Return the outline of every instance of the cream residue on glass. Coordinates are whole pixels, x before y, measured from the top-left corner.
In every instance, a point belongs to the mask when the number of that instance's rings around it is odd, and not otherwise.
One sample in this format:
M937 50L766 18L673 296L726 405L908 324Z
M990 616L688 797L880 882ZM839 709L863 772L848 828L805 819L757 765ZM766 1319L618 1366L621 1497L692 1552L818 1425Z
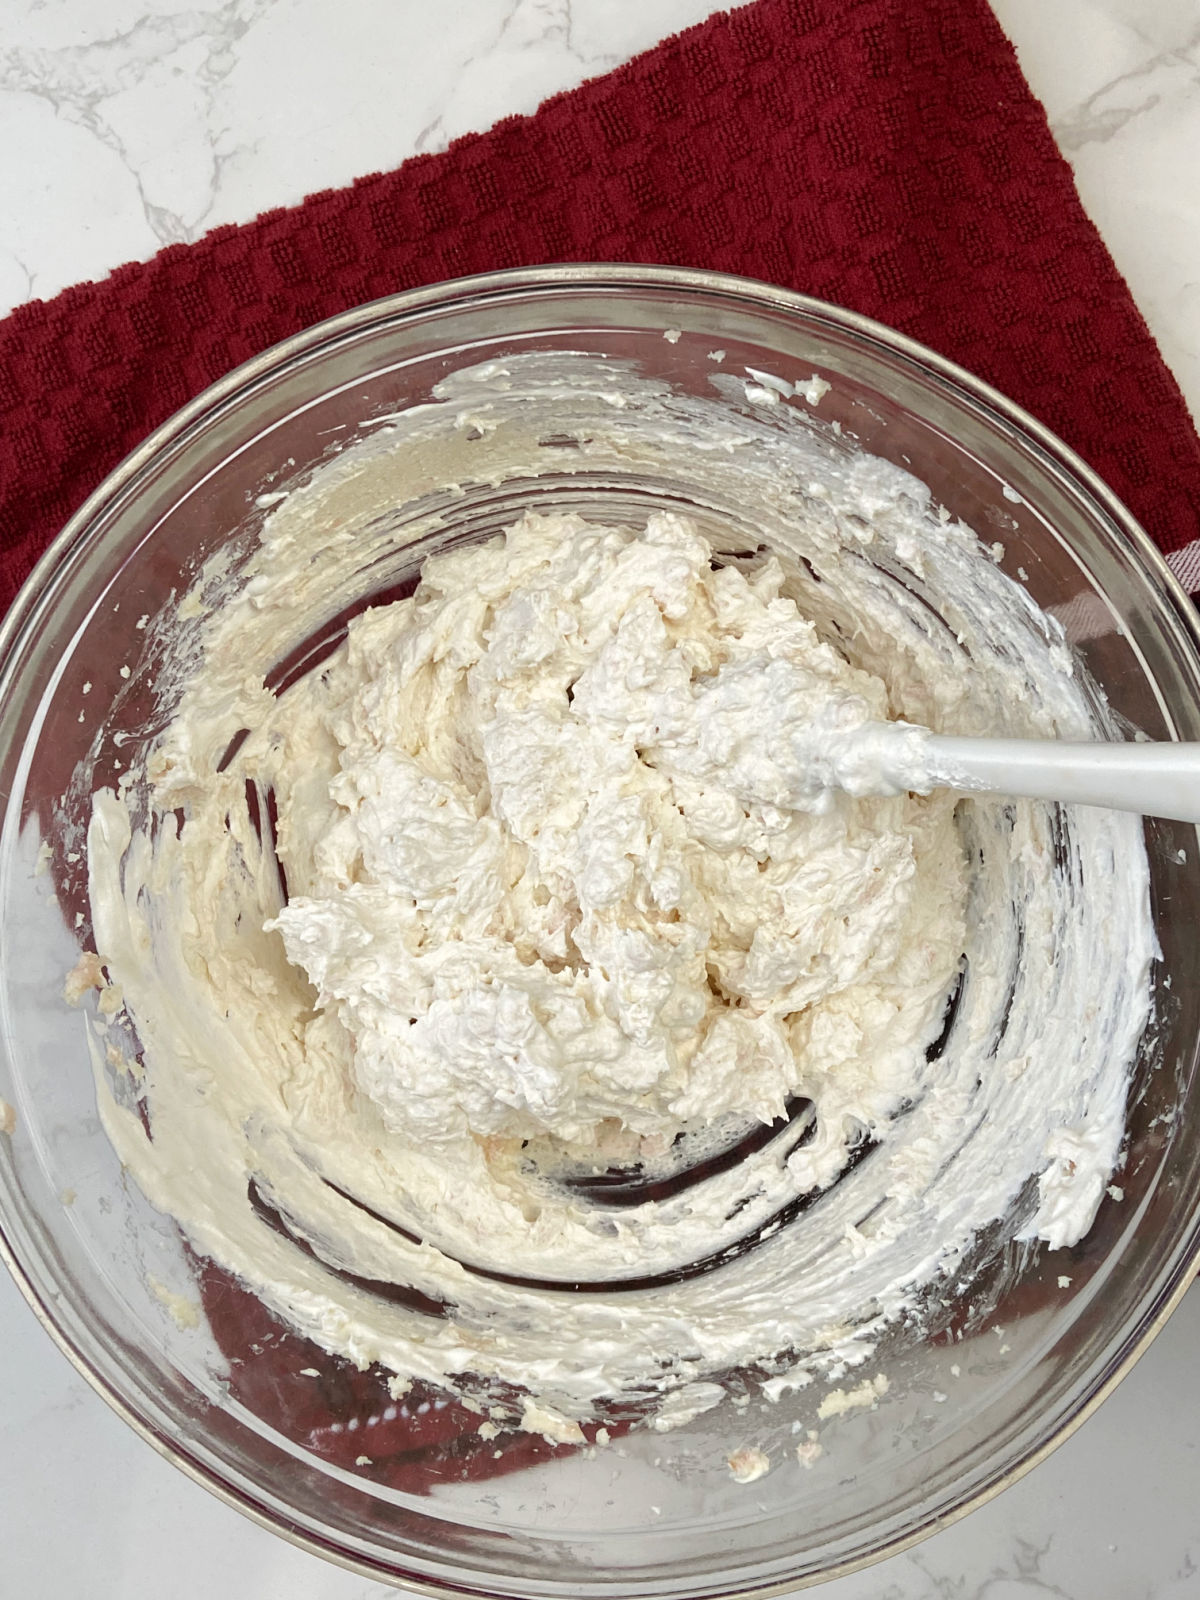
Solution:
M1153 940L1141 824L1125 815L934 793L856 799L811 783L814 762L850 730L901 719L947 733L1083 737L1109 732L1103 700L1075 667L1057 628L912 476L799 425L672 393L615 361L534 354L453 375L426 405L390 418L271 507L256 541L204 570L181 607L167 723L120 790L96 793L87 854L96 948L122 994L141 1062L116 1078L96 1049L100 1110L123 1163L191 1241L327 1350L424 1380L519 1395L541 1432L635 1401L676 1423L720 1399L728 1371L842 1370L974 1260L980 1238L1072 1244L1089 1229L1119 1149L1131 1060L1147 1018ZM689 485L686 509L620 492L632 472ZM534 480L554 491L543 508L501 518L507 488Z

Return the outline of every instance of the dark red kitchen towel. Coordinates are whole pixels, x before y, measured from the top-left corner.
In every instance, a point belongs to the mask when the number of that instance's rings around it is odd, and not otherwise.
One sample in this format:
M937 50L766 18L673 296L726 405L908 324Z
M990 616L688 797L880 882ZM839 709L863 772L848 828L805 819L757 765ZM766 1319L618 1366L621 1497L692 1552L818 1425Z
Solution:
M626 260L697 265L760 277L844 304L894 325L983 376L1054 428L1098 469L1167 551L1200 536L1200 446L1177 387L1076 195L1071 176L985 0L760 0L681 34L609 75L437 154L206 237L14 313L0 328L0 605L7 603L40 550L94 485L137 441L213 378L276 341L351 305L407 287L484 269L565 259Z
M48 539L121 456L203 386L265 347L351 305L414 285L491 268L569 259L650 261L717 268L774 281L852 307L900 328L975 371L1028 407L1090 459L1168 551L1200 538L1200 448L1178 390L1075 193L1072 178L984 0L760 0L671 40L614 73L437 155L210 236L18 312L0 325L0 606L6 605ZM483 1441L476 1417L451 1398L422 1387L396 1399L380 1369L358 1373L281 1327L235 1282L210 1264L197 1266L207 1318L230 1363L230 1392L282 1433L347 1470L416 1494L442 1481L505 1472L558 1448L516 1431Z

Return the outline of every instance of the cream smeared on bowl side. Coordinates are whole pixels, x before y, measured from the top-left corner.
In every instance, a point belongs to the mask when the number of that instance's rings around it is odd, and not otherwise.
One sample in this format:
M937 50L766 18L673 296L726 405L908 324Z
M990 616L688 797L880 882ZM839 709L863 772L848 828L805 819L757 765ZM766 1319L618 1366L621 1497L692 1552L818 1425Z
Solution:
M1099 691L1082 679L1056 626L912 476L777 413L681 396L615 361L531 355L454 374L427 405L386 420L274 505L257 535L209 564L182 605L164 697L172 714L120 787L96 793L87 853L95 946L123 998L140 1059L116 1077L96 1049L100 1110L123 1163L190 1240L326 1349L401 1377L517 1392L528 1426L566 1438L613 1402L635 1402L677 1421L720 1399L722 1372L850 1365L969 1260L982 1232L1069 1245L1089 1229L1119 1149L1131 1060L1147 1020L1153 939L1140 821L1116 814L934 794L858 799L810 783L812 752L859 726L900 719L946 732L1094 738L1110 731ZM474 511L531 482L553 487L558 502L491 524ZM633 475L656 486L642 513L622 488ZM385 600L329 633L331 620L378 594Z

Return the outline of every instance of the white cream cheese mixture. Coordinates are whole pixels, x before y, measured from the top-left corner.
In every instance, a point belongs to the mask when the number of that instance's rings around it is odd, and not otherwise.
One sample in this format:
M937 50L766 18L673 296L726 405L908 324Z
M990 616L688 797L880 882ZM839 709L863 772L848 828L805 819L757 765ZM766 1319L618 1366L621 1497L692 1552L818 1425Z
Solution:
M214 557L182 607L169 721L119 790L96 793L87 851L96 952L124 999L129 1076L96 1062L102 1115L122 1159L151 1200L301 1332L354 1362L471 1390L513 1391L568 1436L617 1401L685 1417L721 1398L721 1374L852 1364L974 1261L981 1238L1073 1243L1088 1230L1118 1153L1131 1060L1147 1016L1151 934L1145 856L1136 818L935 793L852 798L811 777L847 732L899 719L948 732L1102 737L1104 704L1077 672L1058 630L913 477L802 427L671 394L611 361L536 356L458 374L282 498L239 558ZM561 472L558 503L463 522L460 503L552 476L546 451L566 434L595 483L576 510ZM654 465L692 486L688 513L605 491L603 484Z

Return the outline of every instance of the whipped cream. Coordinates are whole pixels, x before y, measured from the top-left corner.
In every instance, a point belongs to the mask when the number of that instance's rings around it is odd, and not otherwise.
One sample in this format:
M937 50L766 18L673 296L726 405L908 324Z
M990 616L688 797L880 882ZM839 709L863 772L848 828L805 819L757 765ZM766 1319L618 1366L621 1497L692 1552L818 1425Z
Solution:
M850 1026L877 1065L844 1106L838 1090L818 1110L840 1165L850 1136L890 1116L938 1022L963 949L965 883L951 797L810 809L786 776L798 728L808 737L886 713L885 685L849 665L781 593L783 570L769 559L751 576L711 564L711 548L681 517L655 513L640 531L591 525L576 517L528 517L498 540L427 562L417 595L354 620L344 652L288 697L285 762L270 767L289 902L267 925L314 987L322 1031L332 1015L344 1031L353 1080L395 1134L440 1145L470 1137L514 1143L550 1140L540 1164L664 1155L683 1126L782 1120L790 1097L817 1092L825 1067L812 1038ZM322 751L327 792L318 812L288 778Z
M130 1024L95 1052L100 1110L121 1158L153 1202L299 1330L353 1361L473 1391L520 1392L513 1415L565 1439L616 1400L687 1417L730 1369L846 1371L938 1283L969 1268L981 1235L1072 1243L1090 1227L1120 1143L1130 1062L1147 1017L1152 937L1141 826L1129 816L904 791L874 798L831 791L827 776L885 722L956 732L1092 737L1107 730L1102 699L1078 674L1058 629L909 475L790 423L678 397L611 361L534 355L458 374L270 506L253 541L209 564L178 611L169 721L120 789L96 793L87 856L96 947ZM547 479L545 436L575 429L579 471L675 470L694 490L692 517L597 492L587 510L529 513L460 543L450 508L463 487ZM413 592L357 614L321 655L308 646L341 611L408 573L424 557Z

